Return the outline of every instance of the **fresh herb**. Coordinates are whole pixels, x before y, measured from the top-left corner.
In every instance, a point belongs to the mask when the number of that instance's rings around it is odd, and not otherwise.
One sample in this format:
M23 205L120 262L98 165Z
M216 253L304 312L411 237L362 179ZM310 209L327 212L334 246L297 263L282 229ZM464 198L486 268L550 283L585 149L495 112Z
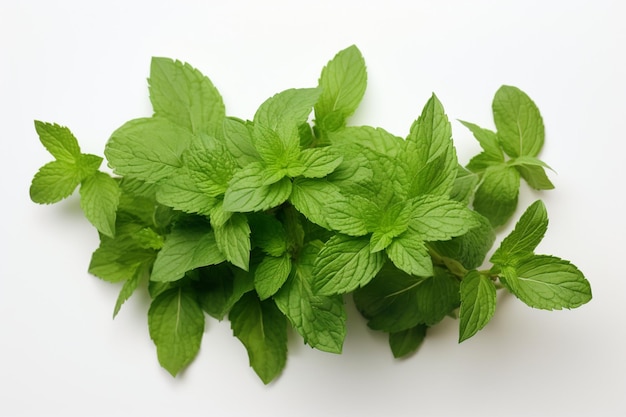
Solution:
M483 149L464 167L457 161L451 125L438 98L432 94L405 139L376 127L347 125L365 93L366 64L354 45L338 53L323 69L317 87L284 90L261 104L251 121L227 116L222 98L210 80L188 64L164 58L153 58L148 83L154 115L128 121L113 132L103 152L114 175L101 171L102 157L82 153L75 137L66 127L37 121L34 125L41 141L55 159L42 167L33 179L29 195L35 203L55 203L71 195L79 187L83 212L100 234L100 245L93 254L88 272L104 280L123 284L114 308L114 317L134 291L146 287L152 300L148 313L148 326L161 365L174 376L184 369L199 352L207 315L218 320L229 319L234 335L244 344L252 367L265 384L275 379L286 365L288 326L296 330L308 346L328 352L340 354L346 333L345 295L350 294L371 329L387 332L393 356L403 357L417 350L429 329L447 316L459 316L459 342L471 337L489 322L495 311L497 290L503 288L531 307L550 310L577 307L591 300L590 284L573 264L558 257L534 253L548 227L545 204L537 200L524 213L486 263L499 227L507 223L516 211L521 180L539 191L553 188L539 155L544 142L544 127L538 108L520 89L504 85L496 93L492 104L496 131L463 121Z

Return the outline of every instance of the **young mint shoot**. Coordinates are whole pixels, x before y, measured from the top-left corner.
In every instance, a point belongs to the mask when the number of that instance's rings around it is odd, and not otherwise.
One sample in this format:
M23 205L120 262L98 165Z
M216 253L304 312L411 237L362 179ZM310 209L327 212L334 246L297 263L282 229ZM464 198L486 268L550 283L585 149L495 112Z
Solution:
M439 99L433 93L403 139L379 127L348 125L365 93L367 72L361 52L353 45L339 52L323 69L317 85L285 90L262 102L251 121L227 115L221 95L210 80L191 65L165 58L152 58L148 87L154 115L129 120L112 133L103 152L111 171L100 171L103 158L81 152L78 142L67 127L35 121L36 133L55 160L42 166L31 181L30 196L35 203L50 204L65 199L79 187L81 207L100 235L100 244L92 256L88 272L104 280L122 285L113 316L136 290L147 290L152 301L148 311L148 326L160 364L175 377L198 356L206 319L229 320L233 333L244 345L251 366L266 385L280 375L287 361L288 327L294 328L307 345L326 352L341 353L346 331L345 297L351 296L370 328L387 333L393 357L403 357L419 349L429 329L448 316L458 317L460 343L487 325L496 311L497 290L507 291L531 307L549 310L577 308L591 300L591 286L575 265L555 256L534 253L549 227L546 206L539 200L527 207L512 230L492 253L499 229L515 214L522 180L536 190L554 189L539 155L545 140L543 120L534 102L517 87L501 86L493 100L494 131L466 121L459 122L473 134L483 150L464 166L457 160L450 122Z

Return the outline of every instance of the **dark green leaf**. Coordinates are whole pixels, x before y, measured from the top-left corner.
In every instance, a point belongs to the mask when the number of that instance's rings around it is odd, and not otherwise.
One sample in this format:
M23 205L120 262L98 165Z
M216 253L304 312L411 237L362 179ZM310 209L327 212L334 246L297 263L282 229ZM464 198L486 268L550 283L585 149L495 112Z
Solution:
M247 351L251 366L265 384L269 383L280 374L286 364L287 348L287 321L272 300L260 301L254 293L247 293L234 305L229 314L233 333L243 344Z
M174 377L195 358L199 350L205 324L204 314L192 292L179 287L163 293L153 300L148 313L148 324L151 337L157 348L157 353L160 364Z
M397 332L389 333L389 344L395 358L405 357L417 350L424 340L426 333L428 327L420 324L409 329Z

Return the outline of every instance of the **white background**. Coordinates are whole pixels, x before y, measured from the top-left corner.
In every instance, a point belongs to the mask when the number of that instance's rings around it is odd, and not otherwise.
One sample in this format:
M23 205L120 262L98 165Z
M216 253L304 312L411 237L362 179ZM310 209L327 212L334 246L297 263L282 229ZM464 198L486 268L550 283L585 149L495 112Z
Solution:
M384 1L205 1L74 1L8 1L0 4L0 158L2 201L0 281L0 416L185 416L189 415L322 416L517 416L626 416L626 301L624 168L626 104L626 7L622 1ZM151 56L165 56L189 62L211 78L225 98L228 114L250 119L259 103L285 88L315 86L322 67L338 50L357 43L368 64L369 88L353 123L380 126L403 137L433 90L442 101L451 120L461 163L478 151L478 146L456 118L493 128L490 107L492 96L501 84L517 85L534 99L544 116L547 138L542 158L558 172L551 175L557 189L539 194L523 189L520 211L537 197L545 200L551 222L540 251L572 260L591 281L594 298L589 304L572 311L548 312L530 309L511 296L500 296L494 320L472 340L457 344L458 322L448 319L431 330L419 353L403 361L392 360L385 336L370 331L349 303L349 333L341 356L313 351L292 336L288 364L280 379L265 387L250 369L244 348L231 334L228 322L209 321L198 359L176 380L160 368L146 327L147 295L131 298L114 321L110 318L119 287L98 280L86 273L91 252L98 246L96 232L82 217L75 197L55 206L37 206L29 201L28 190L33 173L50 158L34 133L34 118L70 126L85 151L101 155L109 134L128 119L150 115L146 81Z

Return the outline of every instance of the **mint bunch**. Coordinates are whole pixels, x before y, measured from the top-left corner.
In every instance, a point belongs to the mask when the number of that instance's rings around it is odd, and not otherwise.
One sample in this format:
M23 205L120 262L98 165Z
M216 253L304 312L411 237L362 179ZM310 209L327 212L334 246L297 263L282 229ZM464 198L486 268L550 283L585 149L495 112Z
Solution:
M262 103L250 121L228 116L221 96L210 80L188 64L164 58L152 59L148 89L155 114L129 121L113 132L103 152L114 176L100 170L103 158L82 153L75 137L66 127L35 121L36 132L55 160L43 166L33 178L30 193L33 202L47 204L61 201L79 188L81 205L86 216L99 232L100 244L91 257L89 272L106 281L123 284L114 308L114 317L134 291L147 288L152 301L148 313L148 324L160 364L174 376L186 367L199 352L207 315L218 320L229 319L234 335L245 345L251 366L265 384L277 377L286 365L288 328L294 328L308 346L328 352L340 354L346 333L345 298L349 293L371 329L387 332L394 357L407 356L421 345L428 328L450 315L459 317L459 342L470 338L490 321L495 311L497 290L502 287L531 307L550 310L577 307L591 300L590 284L574 265L558 257L534 253L547 230L548 216L541 200L529 206L486 263L499 227L507 223L516 211L521 180L538 191L554 188L538 155L545 141L541 113L529 97L516 87L502 86L492 100L496 132L464 121L484 150L463 167L457 159L451 125L438 98L432 94L405 139L377 127L347 125L365 93L367 74L359 49L352 46L338 53L323 69L317 87L284 90Z

